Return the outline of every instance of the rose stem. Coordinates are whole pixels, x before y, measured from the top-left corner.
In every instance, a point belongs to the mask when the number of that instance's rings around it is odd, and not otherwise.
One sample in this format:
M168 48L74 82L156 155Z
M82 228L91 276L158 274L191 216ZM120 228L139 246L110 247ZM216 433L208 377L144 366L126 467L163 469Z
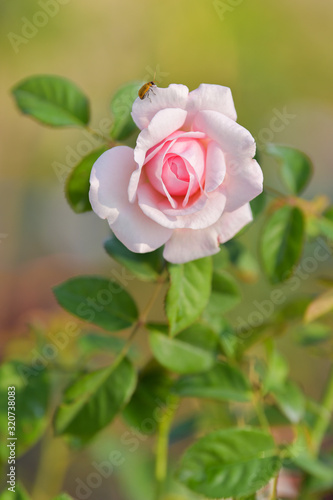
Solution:
M156 447L156 461L155 466L156 488L156 500L160 498L167 474L168 453L169 443L169 434L172 421L179 404L179 397L172 395L169 399L169 403L158 425L158 431Z
M321 405L321 412L318 416L313 429L312 434L312 438L313 448L316 455L319 455L320 448L326 432L329 426L332 415L333 409L333 366L331 366L330 373L327 382Z

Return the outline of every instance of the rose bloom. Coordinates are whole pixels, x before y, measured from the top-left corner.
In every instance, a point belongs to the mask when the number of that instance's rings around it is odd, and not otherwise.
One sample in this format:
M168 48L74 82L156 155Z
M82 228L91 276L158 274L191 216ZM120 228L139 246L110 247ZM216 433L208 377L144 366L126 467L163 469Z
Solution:
M154 87L154 92L142 100L137 98L133 104L132 115L134 121L141 131L138 137L135 149L125 146L114 147L101 155L92 168L90 183L90 202L95 213L100 217L107 220L115 235L129 250L139 253L150 252L165 244L163 257L171 263L183 263L217 253L221 244L229 240L253 219L249 202L262 192L263 175L260 166L253 158L255 154L255 142L250 133L236 122L236 113L230 89L222 86L202 84L191 93L185 85L172 84L167 88Z

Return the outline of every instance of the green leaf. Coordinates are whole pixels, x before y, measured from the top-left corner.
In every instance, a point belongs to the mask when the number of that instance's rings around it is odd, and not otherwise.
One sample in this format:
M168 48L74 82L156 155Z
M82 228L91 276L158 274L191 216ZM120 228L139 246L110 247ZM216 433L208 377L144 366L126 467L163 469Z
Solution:
M231 263L233 264L239 277L246 282L253 282L257 280L260 271L259 266L257 261L248 249L237 240L230 240L224 245L229 253Z
M314 223L320 234L327 237L329 240L333 241L333 221L324 216L323 216L315 219L314 218Z
M313 476L324 481L332 480L332 467L326 464L319 460L314 456L310 454L308 447L308 440L306 434L302 428L298 428L297 438L292 445L288 447L289 456L292 462L300 468L312 476Z
M229 323L224 318L220 318L220 322L218 332L219 340L223 353L229 358L235 358L238 349L241 341L235 331Z
M215 358L214 354L201 348L185 342L176 338L171 338L155 330L150 327L151 332L149 336L150 346L155 357L161 365L168 369L177 373L194 373L207 370L213 365Z
M265 374L264 379L263 385L265 393L270 391L275 388L279 388L285 384L289 371L288 363L285 359L279 352L274 350L269 357L267 365L267 369Z
M109 331L116 331L130 327L138 318L138 311L135 303L131 296L117 283L102 277L92 276L80 276L71 279L53 288L54 293L58 302L63 308L81 319L101 327Z
M333 242L333 206L331 206L321 216L309 218L308 221L311 229L314 233L316 237L319 233L320 234L326 237ZM326 250L330 253L329 249Z
M332 221L333 223L333 206L330 206L324 213L323 215L326 219Z
M212 279L212 292L204 314L204 317L209 319L210 317L223 315L239 303L241 299L241 293L238 285L234 278L228 273L224 271L214 271Z
M88 99L77 86L68 80L57 76L45 75L41 75L28 78L17 85L12 92L18 106L23 113L31 116L44 124L56 127L71 126L84 126L88 124L90 112Z
M332 476L332 468L309 454L310 453L305 451L304 454L297 455L292 458L292 462L300 468L312 476L313 476L326 481L333 481Z
M11 361L3 364L0 368L0 433L1 437L0 444L0 458L7 460L8 456L6 447L8 434L8 387L15 387L15 412L16 416L15 429L15 437L17 438L16 449L16 456L19 457L35 444L42 436L48 423L48 410L50 394L50 383L48 374L41 364L37 352L35 364L31 366L17 361Z
M66 390L63 401L57 411L55 418L55 429L57 434L70 434L71 436L78 437L84 440L88 440L112 421L117 414L125 405L129 400L133 393L136 385L136 372L129 360L125 358L119 364L100 369L81 376Z
M301 193L308 184L312 176L313 170L312 162L306 154L296 149L285 146L270 144L266 146L266 152L278 160L281 165L281 176L285 185L291 193L296 195Z
M171 335L174 335L192 324L200 315L204 309L208 301L211 289L212 267L212 259L207 257L183 264L170 264L168 267L170 275L170 286L166 298L166 312L169 322Z
M251 211L252 209L253 218L255 218L261 214L264 210L266 206L267 202L267 196L264 190L262 193L257 196L257 197L250 201Z
M212 353L219 353L219 338L213 330L213 329L206 325L199 323L195 323L177 335L176 339L192 345L199 348Z
M279 309L278 314L278 320L284 322L290 322L290 323L294 320L302 318L311 300L309 297L302 297L300 298L292 299Z
M144 434L153 434L157 429L158 417L163 409L166 405L170 392L171 380L166 371L157 365L147 367L140 375L136 389L130 401L124 410L123 415L128 424Z
M304 415L305 411L305 399L303 394L297 386L292 382L288 380L285 384L275 388L271 391L275 398L278 406L284 415L288 418L290 422L297 423L301 421Z
M294 330L294 335L296 340L300 345L305 346L312 346L324 342L332 337L332 330L330 326L318 322L314 322L307 325L303 325L298 327Z
M64 493L62 494L61 494L54 498L53 500L73 500L68 494Z
M117 90L111 101L111 110L114 117L114 122L111 131L111 136L113 140L122 141L128 138L133 133L138 130L132 118L131 113L134 100L138 97L138 91L142 85L142 82L136 82L138 81L128 83Z
M225 401L234 401L243 402L251 400L251 390L250 385L240 370L232 366L225 363L219 363L207 372L201 374L181 377L174 385L174 391L179 395L185 397L195 397L213 399Z
M125 346L126 340L122 338L116 337L109 335L105 335L95 332L82 335L77 339L77 344L80 350L84 354L89 354L101 351L109 351L118 353Z
M320 466L322 465L326 468L328 468L327 473L324 473L324 471L321 467L320 473L316 466L315 472L312 476L307 477L305 483L306 487L306 491L318 493L317 492L331 491L333 487L333 479L332 470L333 462L330 456L331 460L327 464L320 461L318 461ZM306 464L307 469L309 470L313 464L308 463L310 464ZM299 465L299 467L305 470L303 462L303 466ZM312 472L307 472L310 474Z
M163 249L162 247L152 252L141 254L132 252L129 250L113 235L113 237L104 243L104 247L107 253L115 260L128 269L141 280L150 281L156 281L159 277L164 268Z
M196 493L202 494L210 498L220 498L249 496L265 485L278 471L281 465L277 454L272 436L264 431L250 428L230 429L215 431L200 439L186 451L182 459L177 475L179 480Z
M15 485L15 492L10 491L6 488L0 495L0 500L30 500L30 497L20 484L19 483ZM7 486L10 487L10 485Z
M261 256L265 272L270 280L273 284L281 282L287 279L293 273L293 267L297 264L302 252L305 226L303 214L297 207L285 206L276 211L268 220L264 228L260 246Z
M281 411L277 406L278 405L266 404L268 405L264 405L264 413L268 422L271 427L285 426L289 426L290 422ZM251 422L256 421L256 425L261 426L257 415Z
M219 343L220 348L222 352L226 357L230 358L234 358L240 345L240 340L238 336L235 331L225 317L220 315L209 316L204 313L202 321L204 325L208 327L215 335Z
M92 210L89 199L90 181L90 175L92 167L99 157L108 149L104 146L94 151L81 160L74 168L68 177L65 188L65 193L69 204L75 213L83 213Z

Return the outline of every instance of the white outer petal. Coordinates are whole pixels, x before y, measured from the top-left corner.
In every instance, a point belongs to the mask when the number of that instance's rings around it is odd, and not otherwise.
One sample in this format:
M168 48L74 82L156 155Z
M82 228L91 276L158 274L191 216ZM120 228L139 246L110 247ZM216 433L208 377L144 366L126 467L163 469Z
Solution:
M262 192L263 186L263 176L262 171L256 160L252 159L255 153L256 148L254 139L250 132L229 118L215 111L204 111L198 113L194 121L194 129L202 131L209 137L219 144L223 152L226 165L226 174L222 186L227 199L225 210L229 212L236 210L254 198Z
M227 172L223 183L223 187L227 200L225 211L232 212L239 208L253 199L261 193L263 189L263 173L257 161L253 159L240 159L236 164L236 170L228 169L228 159L227 162Z
M198 230L184 229L179 229L174 231L171 237L166 243L163 255L166 260L173 263L184 263L189 261L218 253L220 243L224 243L229 240L234 236L246 225L253 220L249 203L244 206L233 212L228 213L224 212L218 221L213 225L205 229Z
M185 229L175 229L170 239L166 242L163 255L166 260L172 263L179 264L184 263L201 258L206 256L215 254L219 252L219 244L215 232L209 228L199 230Z
M218 222L214 225L216 229L218 235L219 243L224 243L232 238L245 226L253 220L251 208L249 203L243 204L243 206L232 212L224 212Z
M199 111L194 120L193 129L204 132L209 138L217 142L221 147L224 154L230 154L239 157L253 158L255 154L256 148L255 141L249 131L228 117L216 111Z
M187 105L187 109L189 113L189 117L193 117L198 111L209 110L216 111L225 115L236 122L237 116L230 88L224 86L209 84L201 84L198 88L190 92Z
M167 88L154 87L153 90L154 93L150 92L149 97L142 99L138 98L134 101L132 109L132 117L137 126L142 130L148 126L152 119L158 111L168 108L179 108L185 110L189 94L189 90L185 85L177 84L172 84Z
M91 173L89 198L94 212L103 219L107 219L111 228L119 240L132 251L141 253L150 252L161 246L170 238L172 231L156 223L144 215L137 203L131 204L128 199L127 189L130 176L136 166L132 149L126 146L118 146L107 151L95 162Z
M226 171L226 165L224 155L222 150L220 146L215 141L211 141L208 145L207 149L206 162L205 190L208 194L209 192L213 191L221 185L225 177Z

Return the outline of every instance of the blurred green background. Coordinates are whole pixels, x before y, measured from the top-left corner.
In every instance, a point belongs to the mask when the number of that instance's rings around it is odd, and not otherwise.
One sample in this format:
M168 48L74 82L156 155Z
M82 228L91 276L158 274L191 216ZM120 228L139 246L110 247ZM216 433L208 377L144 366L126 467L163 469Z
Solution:
M64 164L69 147L76 149L85 136L80 130L54 130L43 127L18 113L9 90L20 80L35 74L57 74L73 80L90 96L92 105L92 126L98 128L101 120L109 116L109 99L118 87L129 80L151 79L155 71L160 86L176 83L184 83L192 90L203 82L229 86L232 90L239 122L260 139L276 114L285 110L294 117L278 132L274 132L271 141L298 147L311 157L315 166L315 176L305 195L325 194L332 197L333 187L331 180L332 158L331 149L333 129L333 72L332 57L333 35L333 4L325 0L271 0L216 1L200 0L131 1L125 0L51 0L58 12L48 16L45 25L27 33L30 37L15 43L13 36L25 36L27 23L39 21L38 14L48 2L44 0L2 0L0 7L2 77L0 87L1 111L0 262L1 281L0 286L1 347L3 356L11 355L19 346L11 340L25 334L27 321L52 317L57 308L50 287L79 272L106 273L111 264L102 247L102 242L109 233L107 225L91 213L78 216L71 212L63 194L63 185L56 176L53 166L55 161ZM289 356L297 379L314 393L318 384L312 375L315 370L319 381L326 372L327 365L311 357L311 374L305 357L301 362L290 346ZM267 283L248 284L243 296L265 298ZM263 162L266 183L276 187L275 164ZM138 284L133 283L134 295L141 305L147 301ZM247 237L251 248L256 249L256 230ZM245 300L238 311L251 311L251 304ZM154 312L157 320L161 313L161 308ZM308 289L312 287L310 279L304 286Z
M139 2L96 0L93 4L87 0L50 0L56 15L46 15L46 25L40 28L28 27L29 23L43 24L43 18L37 15L48 0L18 0L0 3L0 20L2 31L1 127L0 258L2 277L0 285L0 312L5 341L7 330L20 329L28 311L55 307L50 286L83 270L96 272L111 265L101 246L108 233L107 225L91 213L78 216L67 206L62 185L54 170L54 162L65 165L69 148L75 151L87 137L79 130L71 129L51 130L18 113L9 90L20 80L35 74L56 74L72 79L90 96L92 104L92 126L98 128L102 119L110 117L109 107L110 97L119 86L130 80L150 79L155 71L161 87L173 82L184 83L192 90L203 82L231 86L240 123L251 131L261 145L261 138L298 147L311 157L315 166L315 176L305 195L332 194L331 171L331 140L333 129L333 70L331 50L333 41L333 4L325 1L296 0L290 3L286 0L269 2L263 0L223 1L190 0L157 2L144 0ZM276 114L285 111L292 116L279 132L267 132ZM276 187L276 164L263 164L266 183Z

